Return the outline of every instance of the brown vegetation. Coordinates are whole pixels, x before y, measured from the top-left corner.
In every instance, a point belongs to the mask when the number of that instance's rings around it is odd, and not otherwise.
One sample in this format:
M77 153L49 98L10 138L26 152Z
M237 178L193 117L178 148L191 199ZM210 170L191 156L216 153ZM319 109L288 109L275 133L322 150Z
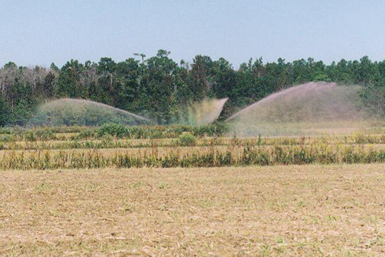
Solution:
M368 256L385 254L383 213L384 205L383 182L385 178L383 173L384 165L312 166L278 166L272 167L165 169L77 170L35 171L2 171L0 186L0 255L33 255L60 256L64 255L165 256L189 256L194 255L239 256Z

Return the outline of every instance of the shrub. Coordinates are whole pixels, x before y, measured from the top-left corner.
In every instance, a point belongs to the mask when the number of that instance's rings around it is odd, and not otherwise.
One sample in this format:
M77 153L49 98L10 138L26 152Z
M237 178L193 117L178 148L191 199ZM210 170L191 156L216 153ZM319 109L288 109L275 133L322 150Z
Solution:
M26 141L28 141L32 142L37 141L37 139L35 133L32 131L30 131L26 133L25 136L24 135Z
M119 124L109 123L104 125L97 130L97 133L99 137L104 137L102 136L108 135L117 137L121 138L129 135L129 130L124 126Z
M198 137L205 136L222 136L227 133L229 132L229 128L227 124L217 122L219 123L209 124L193 128L193 132L195 136L200 136Z
M103 136L102 139L102 146L106 148L113 142L114 138L110 135L107 134Z
M16 140L14 136L12 135L5 134L1 136L0 137L0 142L14 142Z
M181 135L180 135L178 139L179 143L183 146L194 146L196 143L196 137L193 135L189 133L185 133Z
M48 140L55 139L55 134L51 131L53 130L50 130L46 128L46 129L41 130L37 130L35 134L38 139L43 140Z
M95 133L95 130L93 129L86 129L82 130L77 136L76 135L77 139L89 139L93 137Z

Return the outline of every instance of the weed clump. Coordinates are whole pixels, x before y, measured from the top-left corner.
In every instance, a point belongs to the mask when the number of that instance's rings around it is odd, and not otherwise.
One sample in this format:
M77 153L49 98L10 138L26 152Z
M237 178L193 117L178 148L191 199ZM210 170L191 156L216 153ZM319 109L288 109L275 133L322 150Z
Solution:
M106 136L107 135L116 137L121 138L129 135L129 131L125 126L118 124L111 123L101 126L97 131L97 135L100 137Z
M180 135L178 139L179 144L183 146L192 146L196 145L196 141L197 141L196 137L190 133L185 133L181 135Z

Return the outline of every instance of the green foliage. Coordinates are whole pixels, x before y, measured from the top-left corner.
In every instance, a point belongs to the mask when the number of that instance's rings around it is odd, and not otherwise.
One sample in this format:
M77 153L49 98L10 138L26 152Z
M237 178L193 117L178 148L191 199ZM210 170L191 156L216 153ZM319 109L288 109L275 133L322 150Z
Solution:
M86 129L82 130L76 138L81 139L89 139L95 136L95 134L97 134L95 130L93 129Z
M225 135L229 130L229 126L225 123L217 122L214 124L210 124L197 127L194 127L193 130L193 134L196 136L201 136L199 137L206 136L220 136Z
M0 69L0 78L3 88L0 98L0 126L9 125L25 125L30 118L35 107L51 99L67 97L92 100L152 118L157 124L169 124L175 122L191 103L198 102L206 97L230 99L223 110L223 116L228 117L240 108L255 102L270 94L294 85L312 81L327 81L350 85L355 84L363 86L362 98L367 108L371 108L376 115L385 115L385 61L373 62L366 56L358 60L333 62L329 65L311 58L288 62L280 57L276 62L264 63L262 58L248 61L235 68L224 58L213 60L209 56L197 55L190 65L182 60L179 64L172 59L169 51L159 50L156 56L146 58L145 54L136 54L139 59L131 58L121 62L116 62L107 56L96 63L88 61L84 63L72 59L60 68L53 63L50 68L36 67L26 68L10 62ZM67 120L63 121L61 125L74 125L77 117L71 117ZM96 117L90 115L82 125L95 124ZM115 122L113 119L99 122Z
M26 133L25 136L25 140L28 141L32 142L37 141L37 139L35 133L32 131L30 131Z
M78 139L88 139L97 137L101 137L105 135L109 135L121 138L144 139L177 138L184 133L189 133L197 137L201 137L206 136L211 137L216 136L222 136L228 133L229 129L227 125L222 123L218 123L200 126L198 127L183 125L155 126L134 126L126 127L122 125L111 123L102 126L94 129L90 128L86 129L74 130L76 132L81 132L75 137ZM66 127L63 127L64 131L67 131ZM58 128L55 129L58 131Z
M196 143L196 137L193 135L189 133L185 133L181 135L180 135L178 139L179 143L183 146L194 146Z
M50 129L46 128L45 129L41 129L36 131L35 133L36 137L40 140L45 141L51 140L56 138L54 133Z
M76 60L72 60L68 62L62 67L62 68L58 79L56 89L57 87L57 92L58 96L63 97L69 97L74 98L79 96L82 92L82 86L80 82L81 78L81 75L83 71L83 65Z
M20 126L24 124L31 116L32 115L31 108L27 102L26 102L24 99L19 102L11 116L10 119L11 124Z
M9 108L2 97L0 95L0 127L1 127L5 126L8 120L8 112Z
M379 116L385 116L385 79L383 82L379 82L373 85L368 86L363 89L361 93L361 96L366 107L367 107L375 114Z
M97 135L100 137L106 136L107 135L116 137L121 138L125 136L129 135L129 130L124 126L119 124L109 123L111 124L106 124L101 127L97 130Z

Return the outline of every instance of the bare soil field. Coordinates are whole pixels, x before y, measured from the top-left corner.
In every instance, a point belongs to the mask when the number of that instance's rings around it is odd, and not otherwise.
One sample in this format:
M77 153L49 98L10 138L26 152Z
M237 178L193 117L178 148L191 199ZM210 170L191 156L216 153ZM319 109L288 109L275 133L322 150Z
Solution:
M98 256L235 256L385 256L385 164L371 164L367 165L326 165L210 168L128 169L28 171L0 171L0 256L76 256L81 255Z

